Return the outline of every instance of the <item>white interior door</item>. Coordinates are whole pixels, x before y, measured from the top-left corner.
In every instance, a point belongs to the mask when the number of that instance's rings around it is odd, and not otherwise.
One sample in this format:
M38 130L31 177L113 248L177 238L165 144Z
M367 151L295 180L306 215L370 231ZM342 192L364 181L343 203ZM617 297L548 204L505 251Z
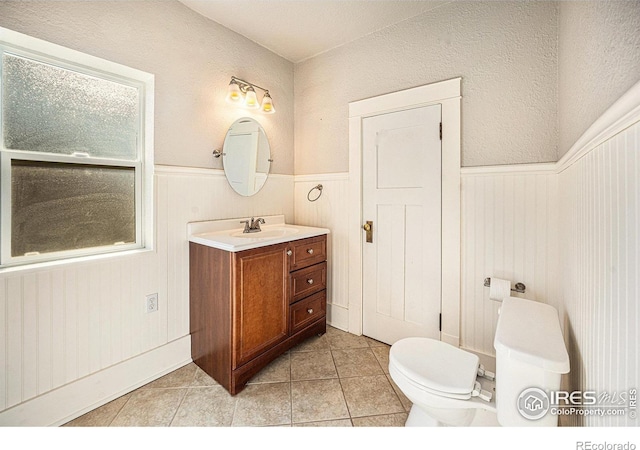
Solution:
M366 234L363 230L363 334L389 344L405 337L418 336L440 339L441 284L441 144L440 133L441 105L434 105L374 116L363 120L363 220L373 222L372 233L373 243L366 242Z

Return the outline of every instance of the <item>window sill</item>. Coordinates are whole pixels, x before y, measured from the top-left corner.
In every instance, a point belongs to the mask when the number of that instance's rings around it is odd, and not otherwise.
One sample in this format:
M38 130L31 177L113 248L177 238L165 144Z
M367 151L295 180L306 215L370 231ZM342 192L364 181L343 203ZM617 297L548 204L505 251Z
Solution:
M0 267L0 275L19 273L26 273L45 270L49 269L64 268L68 266L78 265L97 262L106 262L110 259L132 257L155 251L153 247L142 248L83 256L72 257L61 259L10 266Z

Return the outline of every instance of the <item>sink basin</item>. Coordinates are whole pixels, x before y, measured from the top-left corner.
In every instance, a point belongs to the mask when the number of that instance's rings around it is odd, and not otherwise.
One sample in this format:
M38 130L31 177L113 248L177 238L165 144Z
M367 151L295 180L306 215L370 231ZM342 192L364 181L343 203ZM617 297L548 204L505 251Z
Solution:
M241 218L189 223L188 227L188 240L192 242L232 252L236 252L275 244L322 235L331 232L327 229L290 224L284 223L284 216L265 216L266 224L262 226L262 231L253 233L244 233L240 225Z
M249 233L244 233L243 231L232 233L231 236L241 238L262 239L266 239L282 237L292 235L298 233L299 229L292 227L275 227L267 229L266 228L259 232Z

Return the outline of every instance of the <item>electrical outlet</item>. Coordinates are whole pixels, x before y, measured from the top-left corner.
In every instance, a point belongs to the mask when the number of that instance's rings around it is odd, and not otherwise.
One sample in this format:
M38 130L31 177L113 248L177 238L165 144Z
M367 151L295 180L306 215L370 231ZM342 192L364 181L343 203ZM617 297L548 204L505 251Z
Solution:
M146 312L149 313L154 312L158 310L158 295L159 294L155 293L154 294L150 294L146 296Z

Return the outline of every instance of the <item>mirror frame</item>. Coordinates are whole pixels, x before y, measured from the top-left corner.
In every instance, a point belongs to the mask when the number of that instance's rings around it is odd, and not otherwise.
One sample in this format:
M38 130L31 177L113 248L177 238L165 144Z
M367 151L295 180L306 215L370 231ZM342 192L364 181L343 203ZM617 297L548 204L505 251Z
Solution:
M265 130L257 120L249 117L242 117L233 122L226 133L222 151L222 163L226 178L232 189L240 195L247 197L253 196L263 188L269 176L272 159L269 141ZM256 126L256 130L251 129Z

